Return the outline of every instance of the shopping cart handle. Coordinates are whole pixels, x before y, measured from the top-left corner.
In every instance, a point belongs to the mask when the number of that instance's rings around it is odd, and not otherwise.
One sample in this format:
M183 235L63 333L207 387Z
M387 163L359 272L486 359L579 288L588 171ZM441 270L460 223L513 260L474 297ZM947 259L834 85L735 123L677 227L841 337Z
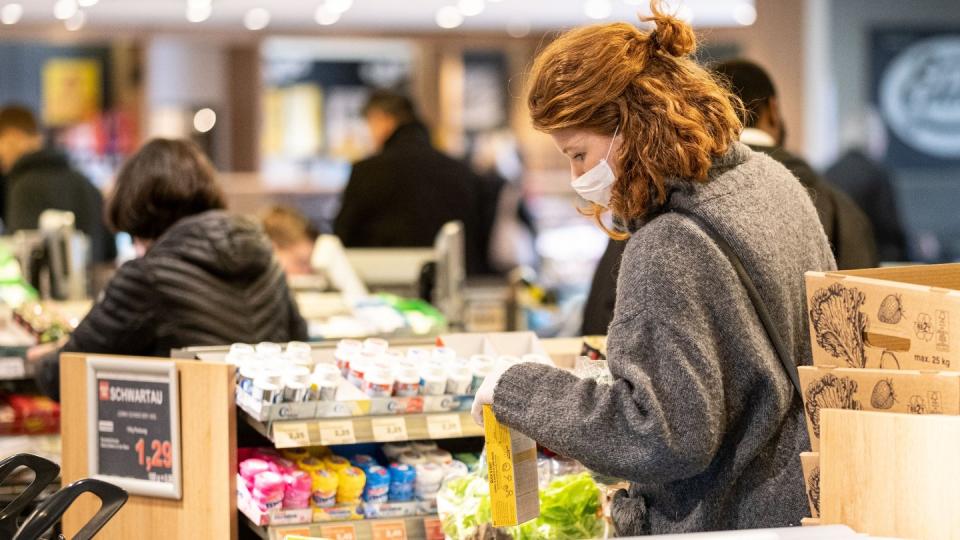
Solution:
M72 540L89 540L100 530L127 501L128 495L126 491L116 486L100 480L87 478L77 481L57 492L41 504L27 519L20 528L12 540L34 540L42 535L60 520L76 498L85 493L92 493L101 499L101 506L98 512L73 536Z
M17 454L0 462L0 483L4 482L9 476L21 467L25 467L35 472L35 476L30 485L5 507L0 512L0 538L10 538L16 533L18 525L17 521L24 509L50 484L55 481L59 474L61 468L57 464L41 457L29 454Z

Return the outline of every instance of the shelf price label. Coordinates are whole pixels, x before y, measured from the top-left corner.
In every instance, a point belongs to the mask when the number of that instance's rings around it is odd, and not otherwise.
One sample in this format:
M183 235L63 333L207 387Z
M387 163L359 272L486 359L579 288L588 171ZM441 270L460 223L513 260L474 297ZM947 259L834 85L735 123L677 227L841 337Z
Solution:
M357 540L356 531L354 525L350 524L346 524L342 525L329 525L320 527L321 536L331 540Z
M405 418L401 417L385 417L381 418L373 418L372 423L373 439L377 442L385 442L404 441L409 440Z
M384 521L372 523L372 536L373 540L406 540L407 536L404 521Z
M292 448L310 446L309 430L306 423L282 423L278 422L273 425L273 439L274 443L277 448Z
M462 437L463 431L460 416L456 414L445 414L443 415L431 415L427 417L427 430L430 438L435 439Z
M426 540L445 540L445 535L442 526L442 521L438 518L424 518L425 536Z
M320 433L320 444L325 445L335 445L352 444L356 443L356 439L353 421L348 420L342 421L326 421L319 423Z

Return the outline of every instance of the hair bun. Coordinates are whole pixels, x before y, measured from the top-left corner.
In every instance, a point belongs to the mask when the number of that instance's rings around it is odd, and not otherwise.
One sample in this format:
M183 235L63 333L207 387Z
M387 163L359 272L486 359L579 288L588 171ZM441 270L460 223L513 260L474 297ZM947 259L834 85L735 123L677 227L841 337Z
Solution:
M696 49L696 36L691 25L676 17L665 13L661 10L659 0L651 0L651 7L652 16L643 18L642 22L655 22L655 29L650 32L650 42L654 50L660 51L674 57L682 57L692 54Z

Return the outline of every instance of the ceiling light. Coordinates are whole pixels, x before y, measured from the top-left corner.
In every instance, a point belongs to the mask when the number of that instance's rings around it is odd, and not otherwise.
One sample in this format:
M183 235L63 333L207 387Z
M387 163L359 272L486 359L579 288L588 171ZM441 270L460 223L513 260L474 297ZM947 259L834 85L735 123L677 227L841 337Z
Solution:
M485 7L484 0L458 0L457 6L461 14L468 17L477 15L483 12Z
M81 7L91 7L97 4L99 0L77 0L77 4Z
M317 24L327 26L332 25L339 21L341 15L337 12L333 12L325 5L319 5L316 10L314 18Z
M187 6L186 16L187 20L192 23L199 23L208 19L212 14L212 6L208 4L191 4Z
M206 133L212 130L215 125L217 120L216 114L211 108L203 108L196 112L193 121L193 123L195 130L201 133Z
M23 8L21 4L15 3L11 3L0 8L0 22L5 25L12 25L18 23L23 14Z
M609 17L612 12L612 6L609 0L587 0L584 4L584 12L589 18L596 19L604 19Z
M57 19L64 20L70 19L72 17L78 12L78 7L75 0L58 0L54 5L54 15Z
M248 30L257 31L264 29L269 25L271 16L269 11L263 8L253 8L247 12L244 18L244 25Z
M733 16L735 21L739 24L745 26L749 26L755 23L757 18L757 12L755 8L752 4L742 3L734 8Z
M624 3L630 5L641 5L648 4L647 0L624 0Z
M86 21L86 17L84 11L77 11L74 15L65 21L64 23L66 30L73 32L82 29L85 25Z
M463 16L457 8L453 6L444 6L437 11L436 16L436 22L439 27L446 29L452 29L460 26L464 20Z
M524 20L516 19L514 20L508 21L506 29L508 35L514 38L522 38L530 34L531 28L530 23Z
M344 13L351 8L353 4L353 0L326 0L324 5L329 12L340 14Z

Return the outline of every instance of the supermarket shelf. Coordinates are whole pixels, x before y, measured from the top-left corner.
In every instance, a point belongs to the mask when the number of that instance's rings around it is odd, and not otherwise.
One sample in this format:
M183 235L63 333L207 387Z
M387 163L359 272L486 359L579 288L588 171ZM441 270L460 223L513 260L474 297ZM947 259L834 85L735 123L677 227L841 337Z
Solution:
M246 516L242 516L243 522L261 538L265 540L283 540L287 534L327 538L337 540L371 540L375 538L374 531L377 530L376 538L405 538L409 540L437 540L443 538L438 516L415 517L392 519L381 519L318 523L299 525L275 526L263 527L255 525ZM398 532L404 530L403 536Z
M291 448L320 445L329 446L363 443L395 442L421 440L434 440L483 436L483 429L474 423L469 411L363 417L261 422L240 410L243 418L257 431L272 441L276 448Z

